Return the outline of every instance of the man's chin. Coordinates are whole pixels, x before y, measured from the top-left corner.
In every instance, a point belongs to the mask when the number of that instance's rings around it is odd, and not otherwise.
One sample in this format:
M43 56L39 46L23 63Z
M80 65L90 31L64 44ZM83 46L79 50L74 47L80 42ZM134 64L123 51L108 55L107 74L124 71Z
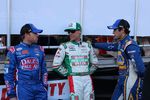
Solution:
M113 39L113 42L116 42L120 39L119 38L115 36Z
M75 41L75 39L70 39L70 41Z
M33 44L37 44L39 42L33 42Z

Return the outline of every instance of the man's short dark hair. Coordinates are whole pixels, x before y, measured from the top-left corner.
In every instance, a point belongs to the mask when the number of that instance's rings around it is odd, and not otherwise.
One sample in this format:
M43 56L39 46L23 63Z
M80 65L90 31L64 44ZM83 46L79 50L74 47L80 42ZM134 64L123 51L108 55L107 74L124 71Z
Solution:
M41 29L36 28L33 24L29 23L27 24L23 25L20 31L21 38L23 39L26 32L27 33L31 33L29 32L36 33L42 33L44 31Z
M129 31L130 25L127 20L121 19L117 19L119 20L116 20L114 24L106 27L109 29L117 29L121 30L123 27L125 29L125 33L128 34L130 33L130 29Z
M26 25L23 25L20 31L20 35L22 36L26 33L30 33L31 31L30 25L28 24L24 24Z

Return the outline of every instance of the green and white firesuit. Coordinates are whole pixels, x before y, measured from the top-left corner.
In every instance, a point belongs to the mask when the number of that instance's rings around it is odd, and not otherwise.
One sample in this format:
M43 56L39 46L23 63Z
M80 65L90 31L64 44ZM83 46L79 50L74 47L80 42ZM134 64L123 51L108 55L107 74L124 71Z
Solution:
M55 71L64 76L68 76L69 85L70 89L71 100L94 100L94 90L92 85L92 81L90 75L91 74L97 69L98 61L98 60L94 52L93 48L89 43L83 42L77 42L79 43L72 41L68 42L61 44L56 53L54 59L53 63L53 67L54 71Z

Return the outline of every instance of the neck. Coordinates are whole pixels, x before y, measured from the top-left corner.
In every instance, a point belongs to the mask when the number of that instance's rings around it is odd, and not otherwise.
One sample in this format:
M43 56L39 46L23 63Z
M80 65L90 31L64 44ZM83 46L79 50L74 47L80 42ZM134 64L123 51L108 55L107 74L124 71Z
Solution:
M122 34L121 38L119 39L122 40L128 35L126 34Z
M69 40L71 41L80 42L82 40L79 38L75 40Z
M33 44L32 43L24 39L23 42L29 45Z
M76 42L80 42L82 40L80 38L76 40Z

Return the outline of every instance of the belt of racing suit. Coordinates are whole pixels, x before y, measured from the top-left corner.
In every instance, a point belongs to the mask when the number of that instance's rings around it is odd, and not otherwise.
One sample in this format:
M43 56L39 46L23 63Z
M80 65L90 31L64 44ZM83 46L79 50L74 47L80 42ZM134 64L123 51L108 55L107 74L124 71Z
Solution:
M21 80L17 81L17 83L22 84L38 84L43 83L39 80L29 80L23 81L25 80Z
M69 75L74 76L83 76L90 75L90 73L88 72L71 72L73 73L69 73Z

